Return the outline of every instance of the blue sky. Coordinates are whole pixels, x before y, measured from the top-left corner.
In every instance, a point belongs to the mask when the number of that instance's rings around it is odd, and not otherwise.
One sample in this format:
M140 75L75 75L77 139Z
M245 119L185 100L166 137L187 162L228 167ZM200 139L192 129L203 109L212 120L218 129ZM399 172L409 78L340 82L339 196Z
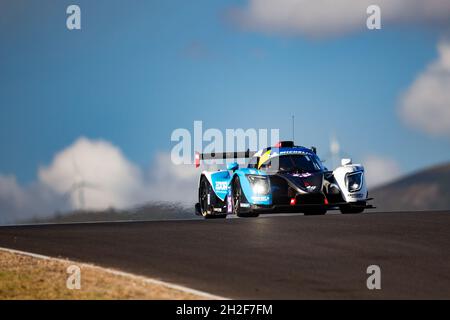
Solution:
M335 132L344 150L359 162L369 155L386 156L398 163L404 172L450 160L448 135L432 135L407 125L399 118L397 106L401 95L427 65L438 57L436 46L444 34L440 28L411 24L386 26L379 30L357 32L322 38L262 32L240 28L227 18L227 11L234 6L245 6L247 1L154 1L11 1L0 4L0 174L16 176L21 183L34 182L39 166L50 163L54 155L81 136L104 139L119 147L128 159L141 166L150 166L157 151L169 152L173 145L169 136L175 128L192 128L194 120L203 120L205 128L281 128L281 137L291 137L290 122L291 113L296 115L296 142L305 145L316 145L323 154L327 153L330 134ZM73 3L79 4L82 12L82 31L66 30L66 7Z

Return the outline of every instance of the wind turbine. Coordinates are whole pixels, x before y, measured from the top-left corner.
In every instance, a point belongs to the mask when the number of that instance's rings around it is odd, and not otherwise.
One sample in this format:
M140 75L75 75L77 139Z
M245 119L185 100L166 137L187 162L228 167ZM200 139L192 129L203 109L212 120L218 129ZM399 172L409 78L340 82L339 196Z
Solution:
M74 195L78 198L77 205L77 210L83 211L86 207L85 198L85 189L99 189L98 186L85 180L78 166L74 155L72 155L72 163L75 174L75 176L78 175L79 177L78 182L76 177L74 180L74 183L70 186L69 190L65 192L65 198L68 198Z
M330 138L330 151L332 166L334 168L336 168L336 164L339 158L340 152L340 145L335 134L333 133Z

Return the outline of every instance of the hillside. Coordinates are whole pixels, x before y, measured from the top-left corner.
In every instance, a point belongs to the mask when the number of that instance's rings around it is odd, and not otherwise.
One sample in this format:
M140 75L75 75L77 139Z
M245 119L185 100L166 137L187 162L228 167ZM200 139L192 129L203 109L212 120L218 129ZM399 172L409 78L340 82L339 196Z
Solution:
M62 213L56 213L52 216L43 218L37 218L20 222L25 224L32 223L61 223L107 221L117 221L132 220L136 221L143 220L155 220L178 219L189 219L196 218L193 208L188 208L183 205L163 202L153 202L128 210L121 210L113 209L94 211L87 210Z
M391 183L374 189L370 191L370 196L376 198L373 202L377 207L377 211L388 211L433 210L446 210L450 209L450 163L446 163L421 170L399 179Z

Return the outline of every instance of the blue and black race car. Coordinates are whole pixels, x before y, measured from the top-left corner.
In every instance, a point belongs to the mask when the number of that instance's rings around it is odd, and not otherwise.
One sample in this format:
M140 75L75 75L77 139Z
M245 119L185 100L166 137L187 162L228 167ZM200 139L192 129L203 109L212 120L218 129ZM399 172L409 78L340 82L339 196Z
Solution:
M332 171L327 170L317 155L314 147L308 148L294 145L293 141L283 141L273 147L269 147L257 152L231 152L225 153L195 154L196 167L200 165L200 160L213 159L228 159L249 158L247 167L240 168L237 162L228 163L227 170L209 171L203 171L200 177L199 186L199 201L195 207L197 214L207 218L224 218L228 214L234 214L240 217L255 217L262 213L291 212L302 212L307 215L321 215L332 209L339 209L343 213L361 213L367 208L374 208L368 204L369 198L362 165L352 163L350 159L342 159L341 166Z

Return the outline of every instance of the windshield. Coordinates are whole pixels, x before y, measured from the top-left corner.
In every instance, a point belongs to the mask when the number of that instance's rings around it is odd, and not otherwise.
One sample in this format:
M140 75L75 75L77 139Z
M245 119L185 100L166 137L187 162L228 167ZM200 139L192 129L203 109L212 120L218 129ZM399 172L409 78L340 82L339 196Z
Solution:
M310 155L284 155L279 157L273 158L261 165L261 169L263 170L276 172L280 171L285 172L314 172L322 170L322 166L319 159L317 157Z

